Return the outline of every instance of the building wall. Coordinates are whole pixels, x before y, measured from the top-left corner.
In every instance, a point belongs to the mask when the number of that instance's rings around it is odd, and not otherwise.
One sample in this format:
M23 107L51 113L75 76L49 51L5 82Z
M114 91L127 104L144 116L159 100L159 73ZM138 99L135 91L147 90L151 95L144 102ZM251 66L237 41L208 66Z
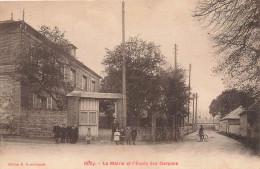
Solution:
M220 121L220 127L219 131L222 132L227 132L228 130L228 120L222 120L224 121Z
M28 27L22 32L20 28L21 22L12 24L0 24L0 133L21 135L31 137L52 137L52 127L57 122L61 124L62 123L78 124L78 110L76 105L70 106L71 108L75 108L75 110L69 109L67 115L67 111L57 111L55 106L49 107L45 109L41 108L37 109L33 106L35 102L32 102L35 98L33 94L32 87L21 85L20 82L14 79L15 69L15 64L17 63L21 48L21 45L26 46L29 48L36 42L41 40L40 35L38 35ZM73 68L76 72L76 88L83 90L83 76L87 77L88 81L88 86L87 90L91 92L91 87L92 81L95 81L95 91L92 92L99 92L99 78L90 71L76 61L70 61L67 57L63 57L72 63L72 67L68 68L64 72L68 74L70 69ZM27 103L28 100L28 105L25 106L21 103ZM48 104L51 99L48 96ZM72 105L74 102L71 102Z
M21 96L20 90L20 86L19 82L16 81L11 79L9 75L0 75L0 133L3 134L9 134L16 135L20 134L20 105L20 94Z
M247 115L246 114L242 114L240 117L240 135L243 136L247 136L247 124L248 126L247 121Z
M29 110L24 108L21 112L21 135L27 137L49 138L53 138L53 127L57 122L59 125L63 124L67 124L67 111L59 111L39 109L33 109Z
M236 135L240 135L240 125L236 124L229 124L229 132L228 133Z

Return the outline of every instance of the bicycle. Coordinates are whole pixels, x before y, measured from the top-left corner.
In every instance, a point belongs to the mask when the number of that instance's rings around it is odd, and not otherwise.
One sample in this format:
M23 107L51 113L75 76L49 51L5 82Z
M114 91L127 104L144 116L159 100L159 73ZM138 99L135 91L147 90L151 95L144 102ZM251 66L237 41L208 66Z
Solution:
M208 135L207 134L203 134L202 137L203 138L201 138L199 133L197 133L195 137L198 142L202 142L203 141L208 142Z

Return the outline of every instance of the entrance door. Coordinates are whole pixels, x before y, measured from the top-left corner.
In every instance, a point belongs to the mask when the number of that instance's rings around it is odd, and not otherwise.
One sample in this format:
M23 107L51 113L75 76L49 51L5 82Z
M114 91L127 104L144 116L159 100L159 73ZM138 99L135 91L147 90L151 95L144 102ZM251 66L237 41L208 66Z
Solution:
M91 134L93 137L97 137L98 135L98 128L99 106L99 102L98 100L90 99L81 99L80 102L79 122L79 138L81 139L85 139L89 128L90 128L91 132Z

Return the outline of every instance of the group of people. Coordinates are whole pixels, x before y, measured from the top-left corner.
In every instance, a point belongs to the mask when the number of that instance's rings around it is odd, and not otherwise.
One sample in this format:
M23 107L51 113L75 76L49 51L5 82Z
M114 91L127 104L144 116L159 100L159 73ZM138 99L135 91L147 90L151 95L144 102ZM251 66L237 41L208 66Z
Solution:
M76 125L72 125L72 127L69 123L66 127L65 124L62 124L61 126L57 123L53 128L54 137L57 144L61 142L62 143L70 143L75 144L77 142L78 136L78 129Z
M119 123L118 123L116 118L112 121L111 125L112 133L111 137L111 141L115 141L115 142L117 145L122 144L126 141L127 145L131 145L131 141L132 142L134 146L135 145L137 134L137 130L134 128L131 129L130 127L126 127L126 128L119 129Z

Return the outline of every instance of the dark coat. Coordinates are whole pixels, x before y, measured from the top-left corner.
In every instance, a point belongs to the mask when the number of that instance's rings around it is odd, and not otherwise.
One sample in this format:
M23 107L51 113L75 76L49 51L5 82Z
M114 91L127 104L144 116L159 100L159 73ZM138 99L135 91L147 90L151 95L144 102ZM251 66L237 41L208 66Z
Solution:
M56 125L53 127L54 138L58 138L62 135L60 135L60 130L61 130L60 126Z
M73 138L77 139L78 137L78 128L76 127L71 129L71 134L72 138Z
M131 135L133 140L135 140L137 136L137 130L136 129L132 129Z
M115 131L117 129L119 129L119 123L116 121L112 121L111 125L111 129Z
M65 127L61 127L60 132L61 130L60 134L61 132L61 138L66 138L67 134L67 128Z

